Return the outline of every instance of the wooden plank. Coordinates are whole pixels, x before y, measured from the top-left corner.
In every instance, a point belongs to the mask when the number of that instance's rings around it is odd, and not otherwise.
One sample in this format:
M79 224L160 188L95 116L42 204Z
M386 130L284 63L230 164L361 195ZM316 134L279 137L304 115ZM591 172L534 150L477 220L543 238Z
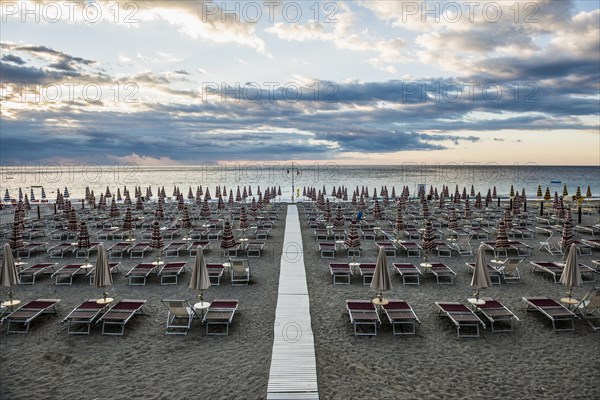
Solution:
M294 400L307 399L305 400L319 399L318 391L314 342L311 326L310 307L303 256L302 241L298 211L296 205L288 205L288 211L284 236L284 251L280 265L280 279L278 289L278 298L274 328L273 350L267 392L267 399Z

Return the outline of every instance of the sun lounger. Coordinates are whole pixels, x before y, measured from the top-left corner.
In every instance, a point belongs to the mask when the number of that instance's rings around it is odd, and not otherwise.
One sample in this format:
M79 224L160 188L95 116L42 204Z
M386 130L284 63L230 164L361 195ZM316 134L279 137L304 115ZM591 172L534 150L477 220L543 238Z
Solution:
M584 296L574 308L574 312L579 315L595 330L600 330L600 287L595 287Z
M121 258L123 257L123 253L127 251L132 245L131 243L127 242L120 242L114 244L107 249L109 257L110 258Z
M376 245L380 248L384 248L385 250L386 256L391 257L396 257L396 252L397 248L395 246L392 242L376 242Z
M63 242L52 247L47 250L48 253L50 258L63 258L65 253L72 252L76 249L76 245L67 242Z
M222 230L218 229L210 229L205 232L205 235L208 240L219 240L222 234Z
M421 248L417 243L404 241L405 242L399 242L399 247L400 247L406 251L407 255L407 257L420 257L421 255Z
M75 231L69 231L65 229L57 229L50 232L49 231L50 240L52 241L69 240L75 240L77 237L77 232Z
M196 256L197 248L199 245L204 253L204 249L205 250L209 248L210 241L199 240L201 241L194 241L189 244L187 248L187 249L189 253L190 257L192 257Z
M151 250L150 244L147 242L139 242L141 243L136 243L132 245L129 249L130 258L144 258L145 256L145 252Z
M600 234L600 225L577 225L574 227L574 231L578 232L582 232L589 233L593 237L598 234Z
M46 314L56 314L56 306L60 299L36 299L38 300L31 301L23 305L16 310L10 313L2 319L2 322L6 321L8 322L7 329L7 333L23 333L27 334L29 332L30 324L41 315ZM22 329L11 328L11 325L21 325Z
M363 238L363 240L368 241L373 241L376 239L376 235L375 230L367 228L362 228L364 229L360 229L361 234Z
M247 257L261 257L262 253L262 251L265 245L265 241L249 241L246 246L246 253Z
M600 239L582 239L581 241L586 244L592 248L596 249L596 250L600 249Z
M147 300L139 300L125 299L116 303L111 308L98 319L97 323L102 323L102 335L114 335L123 336L125 327L132 317L137 314L143 314L143 307ZM107 329L112 326L116 326L120 328L117 332L108 332Z
M181 233L181 229L173 227L172 227L165 229L161 230L161 231L163 238L170 240L173 240L174 237L179 235Z
M394 271L402 277L403 283L404 285L413 284L420 285L420 278L423 274L414 264L408 263L393 263Z
M342 284L351 284L352 270L349 263L330 263L329 266L330 273L333 278L333 285Z
M558 283L563 271L564 265L556 262L532 261L530 262L534 267L533 272L540 270L553 276L554 283ZM596 282L596 271L592 268L584 264L580 263L579 265L580 271L580 275L583 282Z
M437 242L435 248L438 253L438 257L452 257L452 248L447 244L443 242Z
M523 258L514 258L510 257L512 258L507 258L504 262L495 264L495 268L499 271L502 277L506 283L510 283L521 282L520 273L518 267L524 260Z
M250 278L250 273L249 266L247 260L241 259L231 259L229 260L231 271L231 282L232 286L239 285L248 285Z
M528 304L527 311L537 310L538 311L551 320L555 332L566 331L574 331L574 318L578 318L575 314L559 303L552 299L545 297L523 297L523 300ZM562 328L557 327L557 322L567 322L566 327Z
M485 323L470 309L467 306L457 302L435 302L435 303L439 309L439 315L448 317L449 320L455 325L458 337L479 337L479 327L480 323L485 329ZM473 329L475 330L475 332L469 333L460 332L466 328Z
M75 251L75 257L78 258L88 258L91 252L97 251L99 244L99 242L91 242L89 248L79 248L77 247Z
M406 228L403 232L404 236L409 240L419 240L420 238L420 232L415 228Z
M262 228L263 229L257 229L255 232L255 239L258 240L267 240L270 232L270 229L266 229Z
M38 264L35 264L22 270L18 273L19 275L19 281L21 285L29 284L33 285L37 276L42 274L47 273L51 274L55 272L55 267L58 263L42 263Z
M224 272L225 268L222 264L206 264L207 269L211 283L211 285L219 286L220 284L220 279L222 276Z
M487 229L480 227L472 227L469 229L469 233L474 236L477 240L484 240L489 239L489 235L490 233Z
M350 321L353 326L354 336L377 336L377 327L381 322L379 316L375 307L370 300L346 300L346 307L349 314ZM366 327L367 331L359 332L359 327ZM372 327L372 331L368 329Z
M361 275L363 279L363 285L370 285L374 274L374 272L376 265L375 263L360 263L358 267Z
M579 255L592 255L592 253L591 246L585 241L574 240L573 243L575 245ZM564 249L562 249L562 241L561 244L561 249L564 255Z
M206 335L228 335L229 327L233 319L238 306L238 300L228 299L214 299L205 314L203 319L206 329ZM219 331L221 330L211 332L210 327L214 327L225 326L225 332Z
M82 268L82 264L68 264L57 270L51 275L51 278L55 278L55 285L72 285L72 281L74 276L78 274L82 274L85 272Z
M501 273L498 269L493 266L489 264L487 264L487 268L490 279L493 285L501 285ZM465 264L469 269L469 273L473 274L475 267L475 263L465 263Z
M546 249L551 255L561 255L563 254L560 243L561 243L561 238L558 236L551 235L551 236L547 238L547 240L540 242L540 246L538 250Z
M166 335L175 334L180 334L187 335L194 318L198 316L190 303L186 300L167 300L163 299L162 302L168 310L166 328Z
M531 246L526 243L519 241L508 241L509 247L511 249L517 251L517 255L523 257L530 256L531 254L532 246Z
M122 264L119 262L109 262L109 267L111 274L113 273L117 273L119 272L119 268ZM90 281L90 285L93 285L94 283L95 270L95 266L91 268L87 272L86 276L88 276Z
M28 242L22 247L17 250L17 257L24 258L30 258L31 254L34 254L40 252L46 252L48 243L44 242Z
M82 334L89 335L90 331L91 325L100 315L106 308L106 306L102 304L98 304L96 299L91 299L82 303L71 311L61 322L61 325L68 321L68 334L76 335L77 334Z
M174 262L170 263L165 263L158 273L158 277L159 275L161 280L161 285L175 284L176 286L178 283L178 278L180 274L184 272L186 264L186 262Z
M136 265L127 272L125 276L128 277L128 285L141 285L146 286L146 280L149 275L157 270L157 265L149 263L142 263Z
M492 328L492 332L508 332L513 331L513 319L519 321L518 317L500 302L491 298L480 298L486 302L480 305L475 305L476 309L486 317Z
M419 320L411 306L406 302L402 300L389 300L388 304L382 306L383 309L389 321L392 326L394 335L399 335L416 334L416 323L421 324ZM402 327L406 326L410 329L407 331L397 330L397 327Z
M336 243L318 243L318 248L320 253L320 257L323 258L335 258L336 247Z
M459 238L452 244L452 248L458 252L461 256L466 256L464 255L472 256L473 254L471 243L472 237L471 235L467 236L461 236L463 235L457 237Z
M453 284L453 279L456 274L451 268L446 265L442 263L431 263L431 268L430 266L429 271L435 275L438 284Z
M180 255L179 253L186 248L187 243L185 242L171 242L164 248L165 256L165 257L169 258L170 257L177 257L177 259Z

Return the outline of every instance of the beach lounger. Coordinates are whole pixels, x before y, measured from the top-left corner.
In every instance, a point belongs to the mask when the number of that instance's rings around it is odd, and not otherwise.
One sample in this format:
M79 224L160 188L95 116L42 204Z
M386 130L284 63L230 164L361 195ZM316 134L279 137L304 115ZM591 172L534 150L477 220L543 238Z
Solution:
M109 262L109 269L111 273L117 273L120 271L119 268L122 264L119 262ZM91 268L90 268L87 273L88 274L85 275L89 277L90 285L93 285L94 283L95 270L95 266Z
M98 304L96 299L91 299L86 301L85 301L73 309L61 322L61 325L68 321L68 334L76 335L77 334L82 334L89 335L90 331L91 325L100 315L106 308L106 306L102 304Z
M250 278L250 273L249 266L246 260L242 259L230 259L229 261L231 268L231 286L240 285L248 285Z
M352 270L349 263L330 263L329 266L330 273L333 278L333 285L342 284L350 284L352 275L353 275Z
M48 243L44 242L27 242L24 246L20 248L16 251L17 257L24 258L30 258L31 254L34 254L40 252L46 252Z
M55 285L72 285L72 281L74 276L78 274L82 274L84 271L82 268L82 264L68 264L57 270L51 275L51 278L55 278Z
M575 240L574 239L573 244L575 244L579 255L592 255L592 252L591 247L588 243L584 241ZM562 249L562 241L561 244L561 249L564 255L564 249Z
M161 231L163 238L170 240L173 240L174 237L179 235L181 233L181 229L174 227L169 227L169 228L161 230Z
M196 257L197 247L200 246L202 251L204 252L205 250L209 248L210 241L201 240L199 241L194 241L189 244L187 248L190 257Z
M493 266L489 264L487 264L487 268L490 279L493 285L501 285L501 273L498 269ZM465 264L469 269L469 273L471 274L474 272L475 268L475 263L465 263Z
M574 231L578 232L582 232L589 233L593 237L598 234L600 234L600 225L577 225L574 227Z
M531 255L532 246L531 246L526 243L519 241L509 241L508 243L510 248L516 251L517 251L517 255L521 257L526 257Z
M222 234L222 230L218 229L209 229L209 230L205 232L205 236L206 236L208 240L219 240Z
M149 275L157 270L157 265L149 263L142 263L136 265L127 272L125 276L128 277L128 285L141 285L146 286L146 280Z
M416 324L421 322L420 321L411 306L406 302L402 300L389 300L388 304L382 306L383 309L389 321L392 326L394 335L403 335L416 334ZM398 327L403 327L405 326L409 328L407 331L401 329L397 330Z
M431 263L431 268L430 266L429 271L435 275L437 283L440 285L443 284L454 284L453 279L456 274L451 268L446 265L442 263Z
M377 336L377 327L381 322L379 316L375 307L371 300L346 300L346 307L349 314L350 321L353 326L354 336ZM362 328L366 328L366 331L362 331Z
M161 280L161 285L175 284L176 286L178 283L178 279L180 274L184 272L186 264L186 262L174 262L170 263L165 263L158 273L158 277L159 275Z
M364 241L373 241L376 239L376 235L375 230L367 228L362 228L364 229L360 229L360 231Z
M262 251L265 245L265 241L249 241L246 246L246 253L247 257L252 257L256 258L261 257L262 253Z
M472 247L471 243L472 237L471 235L467 236L458 236L458 239L452 244L452 248L458 252L461 256L467 256L465 255L472 256L473 254Z
M448 244L441 242L437 242L435 248L438 253L438 257L452 257L452 249Z
M359 270L361 275L363 279L363 285L370 285L373 277L374 272L376 265L375 263L360 263L359 266Z
M264 229L257 229L255 232L255 239L258 240L266 241L268 238L270 231L270 229L266 229L262 228Z
M161 301L168 310L166 328L166 335L175 334L180 334L187 335L194 318L198 316L190 303L186 300L171 300L163 299Z
M130 258L144 258L145 256L145 252L151 250L150 243L146 242L139 242L141 243L136 243L132 245L129 249Z
M472 227L469 229L469 233L474 236L477 240L485 240L489 239L489 235L490 233L487 229L480 227Z
M109 257L110 258L121 258L123 257L123 253L127 251L132 245L131 243L127 242L120 242L114 244L107 249Z
M238 306L238 300L230 299L214 299L205 314L203 319L206 329L206 335L228 335L229 327L233 319ZM210 327L216 327L225 326L225 331L223 332L219 330L211 332Z
M414 264L410 263L393 263L394 271L402 277L403 283L405 285L413 284L420 285L420 278L423 274Z
M480 323L485 329L485 323L470 309L466 305L456 302L435 302L435 303L439 309L439 316L445 316L455 325L458 337L479 337L479 327ZM472 333L464 333L465 328L469 329Z
M404 241L406 242L399 242L399 246L406 251L407 255L407 257L420 257L421 255L421 248L417 243L413 242L408 242Z
M562 275L563 267L558 265L554 262L534 261L530 261L530 264L534 266L532 272L541 271L551 275L553 278L554 283L558 283L561 275Z
M551 320L553 328L555 332L566 331L574 331L574 318L578 318L575 314L559 303L552 299L545 297L523 297L523 300L528 304L527 311L537 310L538 311ZM557 327L557 322L566 322L566 327Z
M318 243L318 248L320 253L320 257L323 258L335 258L336 247L336 243Z
M50 232L49 233L50 241L72 240L78 239L77 238L77 232L75 231L69 231L65 229L57 229Z
M211 281L211 285L219 286L220 284L220 279L222 276L224 272L225 268L222 264L206 264L207 269L210 281Z
M99 244L99 242L91 242L89 248L80 248L76 247L75 253L75 257L78 258L88 258L91 252L97 251Z
M169 258L170 257L177 257L177 259L180 255L179 252L187 248L186 247L187 243L185 242L171 242L164 248L165 256L165 257Z
M406 228L403 232L404 236L409 240L419 240L420 238L420 232L415 228Z
M392 242L376 242L376 245L380 248L384 248L386 256L391 257L396 257L396 252L397 248L395 246Z
M495 268L499 271L502 277L506 283L512 283L521 282L521 278L520 273L518 267L524 260L523 258L507 258L503 263L496 264Z
M594 249L599 250L600 248L600 239L582 239L581 241L589 246Z
M22 285L29 284L33 285L37 276L43 274L51 274L55 272L55 267L58 263L41 263L39 264L35 264L29 267L25 268L19 272L19 283Z
M547 251L552 255L562 255L563 253L561 247L561 239L560 237L551 235L551 236L547 238L547 240L540 242L540 246L538 250L542 250L543 249Z
M480 305L475 305L476 309L484 315L491 325L493 333L500 332L508 332L513 331L513 320L519 320L518 317L500 302L491 298L480 298L486 302Z
M7 334L12 333L23 333L27 334L29 332L30 324L40 316L44 314L57 314L56 310L56 306L60 299L36 299L38 300L31 301L23 305L16 310L10 313L2 319L2 322L7 321ZM21 326L21 329L11 328L13 325Z
M76 249L76 244L75 247L72 243L64 242L63 242L52 247L47 250L48 253L50 258L63 258L65 253L72 252Z
M596 287L589 291L576 305L574 309L575 313L579 315L595 330L600 330L600 287Z
M102 335L114 335L123 336L125 327L132 317L137 314L143 314L143 307L147 300L140 300L124 299L115 304L105 313L98 319L97 323L102 323ZM119 330L115 332L108 332L108 329L113 326L117 326Z

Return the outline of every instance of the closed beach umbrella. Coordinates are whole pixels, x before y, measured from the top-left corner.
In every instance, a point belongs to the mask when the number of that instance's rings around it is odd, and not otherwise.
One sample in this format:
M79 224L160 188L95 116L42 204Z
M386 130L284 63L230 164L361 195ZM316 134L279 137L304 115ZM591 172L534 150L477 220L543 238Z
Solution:
M580 286L582 282L578 260L577 248L575 244L571 244L568 251L568 254L564 269L560 278L559 282L568 287L567 296L570 298L572 294L570 289L575 286L575 287Z
M98 251L94 276L94 286L98 288L105 288L108 286L112 285L113 281L112 276L110 272L110 268L107 254L103 244L99 244ZM106 300L108 293L104 290L103 294L103 298Z
M383 292L392 289L392 285L387 264L387 259L384 247L380 247L375 269L370 287L375 289L379 292L378 294L378 298L381 302Z
M565 255L566 256L574 240L573 229L573 225L571 216L571 212L569 208L567 208L566 213L565 220L563 226L561 238L561 247Z
M226 220L225 223L223 230L221 243L220 246L225 252L230 249L237 247L239 243L235 240L229 220Z
M189 286L191 289L200 291L199 299L203 302L203 291L207 289L211 286L205 260L203 254L202 246L198 246L197 249L195 262Z
M164 242L159 223L156 219L152 226L152 231L149 246L152 248L157 249L157 260L152 263L156 265L160 265L163 263L160 259L160 251L164 245Z
M586 193L586 197L592 197L591 187L588 185Z
M482 243L479 247L476 255L475 266L471 282L471 286L476 288L477 290L475 297L478 301L479 297L479 290L491 286L491 281L487 267L487 262L485 254L485 247Z
M11 248L8 243L3 246L3 257L2 264L0 270L0 285L9 288L9 301L12 301L12 287L18 284L19 282L18 276L16 268L15 261L12 254Z
M357 249L361 247L361 244L359 236L357 232L357 225L356 220L353 220L350 226L349 232L344 242L344 245L349 249ZM353 256L353 261L354 259L354 254ZM355 254L355 252L352 253Z
M503 250L507 248L508 248L508 240L506 228L504 222L500 222L498 226L496 231L495 250L496 255L497 255L499 250Z

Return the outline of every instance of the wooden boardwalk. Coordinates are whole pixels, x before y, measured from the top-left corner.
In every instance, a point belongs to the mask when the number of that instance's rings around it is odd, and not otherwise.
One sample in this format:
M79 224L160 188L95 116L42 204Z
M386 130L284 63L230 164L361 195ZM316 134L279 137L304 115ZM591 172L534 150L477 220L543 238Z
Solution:
M274 327L274 339L267 394L267 399L319 399L318 393L314 339L312 335L309 301L303 257L303 249L298 210L295 205L288 205L282 258L280 268L280 276L278 297Z

